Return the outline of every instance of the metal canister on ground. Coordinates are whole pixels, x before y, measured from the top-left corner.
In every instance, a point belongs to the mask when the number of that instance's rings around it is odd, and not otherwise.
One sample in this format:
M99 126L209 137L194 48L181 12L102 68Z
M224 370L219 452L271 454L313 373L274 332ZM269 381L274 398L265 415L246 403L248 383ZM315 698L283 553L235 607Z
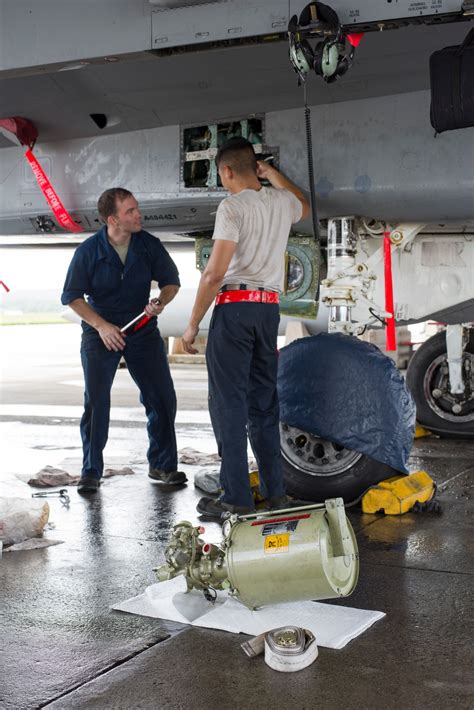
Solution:
M244 516L232 515L223 523L223 539L219 545L207 543L199 537L205 531L185 521L175 526L171 540L165 552L166 563L156 570L159 581L164 581L182 573L186 578L189 591L193 588L202 590L208 598L216 595L217 590L227 590L250 609L265 605L292 601L326 599L349 595L354 590L358 578L359 564L356 538L345 513L343 500L339 498L327 500L324 505L313 505L279 511L267 511Z

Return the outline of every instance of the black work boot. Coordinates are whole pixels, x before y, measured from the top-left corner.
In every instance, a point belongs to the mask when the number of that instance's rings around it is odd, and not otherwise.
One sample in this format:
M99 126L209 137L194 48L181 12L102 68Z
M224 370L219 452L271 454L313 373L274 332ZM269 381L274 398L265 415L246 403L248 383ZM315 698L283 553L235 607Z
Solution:
M88 476L84 476L80 478L80 479L77 485L77 489L78 493L93 493L97 492L101 483L100 479Z
M200 514L206 517L218 520L221 520L224 515L230 512L241 515L251 514L256 512L254 508L240 506L236 506L226 503L221 500L208 497L203 497L198 502L196 509Z
M179 485L183 484L187 482L187 478L184 472L177 471L165 472L164 470L153 468L149 470L148 476L151 480L155 482L160 483L167 485Z

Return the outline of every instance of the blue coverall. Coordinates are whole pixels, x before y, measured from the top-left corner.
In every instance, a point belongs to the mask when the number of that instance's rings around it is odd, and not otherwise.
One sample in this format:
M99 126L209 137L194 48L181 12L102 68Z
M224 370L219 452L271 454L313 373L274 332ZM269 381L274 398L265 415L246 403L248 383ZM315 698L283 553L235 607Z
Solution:
M84 409L80 427L83 446L83 477L101 478L103 471L103 450L107 442L110 413L110 394L113 381L121 356L125 359L129 371L140 391L140 400L145 407L148 423L149 448L147 454L150 467L168 472L177 470L177 450L174 424L176 412L176 397L163 342L157 327L157 318L152 318L147 324L135 333L126 336L126 346L122 352L108 351L96 329L82 321L81 357L85 380ZM159 239L143 230L132 234L124 266L107 238L107 227L103 228L78 247L69 266L61 299L63 306L87 295L87 302L101 316L110 323L122 327L144 310L149 299L151 280L157 281L161 289L168 285L180 285L177 268Z

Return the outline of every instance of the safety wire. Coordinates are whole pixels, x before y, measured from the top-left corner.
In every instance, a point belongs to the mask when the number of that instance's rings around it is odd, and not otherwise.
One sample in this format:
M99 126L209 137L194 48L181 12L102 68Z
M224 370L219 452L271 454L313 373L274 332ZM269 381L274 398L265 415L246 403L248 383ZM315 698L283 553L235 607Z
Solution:
M310 194L310 200L314 237L319 250L319 268L317 290L315 300L319 301L320 283L321 253L319 224L316 203L313 156L312 138L311 121L311 111L307 103L307 97L306 80L303 81L304 101L304 108L307 150L308 171Z

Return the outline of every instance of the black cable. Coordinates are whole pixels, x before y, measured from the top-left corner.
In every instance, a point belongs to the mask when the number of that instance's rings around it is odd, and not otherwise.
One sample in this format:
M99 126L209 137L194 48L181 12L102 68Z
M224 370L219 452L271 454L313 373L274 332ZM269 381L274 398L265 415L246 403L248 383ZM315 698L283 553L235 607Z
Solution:
M319 264L317 289L314 301L319 302L320 289L321 255L319 221L317 211L316 202L313 157L311 122L311 111L307 104L306 87L306 82L303 83L304 91L304 102L305 108L304 110L305 118L306 140L307 148L308 170L310 201L314 238L318 245L319 259Z
M204 588L203 592L205 597L207 601L211 602L213 604L216 602L217 598L217 592L213 587L209 585L208 587Z
M384 319L378 316L374 311L374 309L369 307L369 309L368 309L372 316L382 323L385 327L387 325L387 321Z
M310 199L314 236L316 241L320 242L319 222L317 213L314 180L313 151L312 144L311 119L311 111L307 104L306 89L306 83L304 83L305 124L307 149L309 183L310 193Z

